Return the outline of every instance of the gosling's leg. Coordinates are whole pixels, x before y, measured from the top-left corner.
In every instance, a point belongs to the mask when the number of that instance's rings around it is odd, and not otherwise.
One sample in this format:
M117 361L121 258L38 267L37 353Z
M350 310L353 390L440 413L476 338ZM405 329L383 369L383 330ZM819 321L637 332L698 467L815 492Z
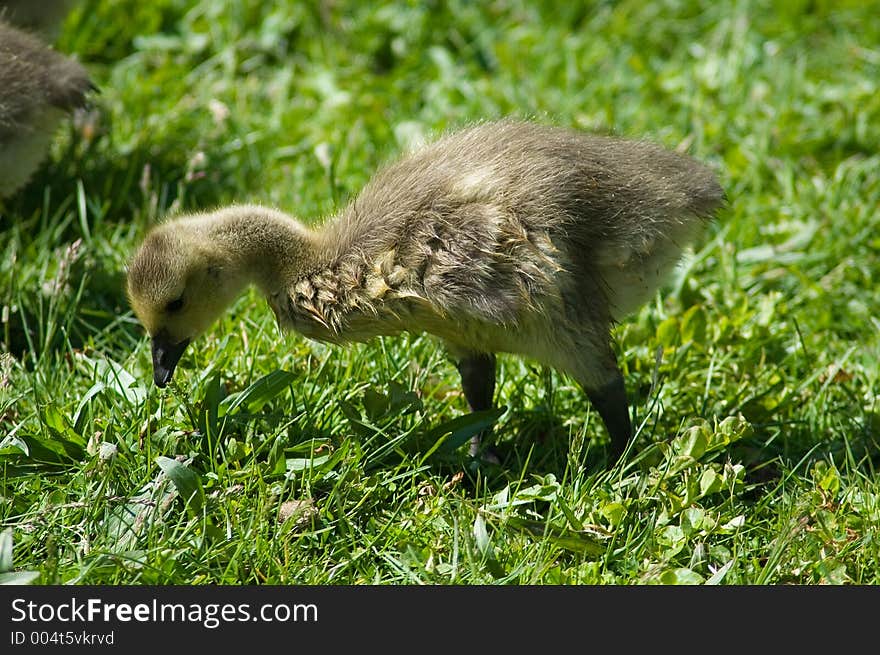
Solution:
M591 403L602 419L609 434L611 442L609 456L610 464L614 464L623 453L632 436L632 430L629 412L629 405L623 377L609 339L594 333L590 339L576 342L573 351L579 354L557 367L566 370L577 380L588 396Z
M472 412L492 409L496 376L496 356L491 353L474 353L460 357L457 362L457 367L461 377L463 392ZM476 457L479 452L483 431L471 438L469 453L472 457Z
M597 389L586 388L586 392L593 406L598 412L603 421L610 436L611 443L610 452L610 464L614 464L621 456L632 436L632 430L629 412L629 406L623 378L620 370L616 369L612 377Z

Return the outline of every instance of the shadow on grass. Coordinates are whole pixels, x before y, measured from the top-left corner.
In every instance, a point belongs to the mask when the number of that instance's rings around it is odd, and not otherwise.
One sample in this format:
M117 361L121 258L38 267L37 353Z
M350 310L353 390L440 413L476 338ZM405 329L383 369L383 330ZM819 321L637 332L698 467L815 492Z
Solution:
M880 468L880 414L852 406L848 415L849 424L846 436L817 441L815 427L804 421L789 423L784 437L779 435L779 424L755 424L755 433L708 457L707 461L740 463L745 467L745 489L742 499L755 501L775 492L786 476L795 475L808 478L817 462L834 462L839 469L857 471L872 480ZM607 470L610 466L605 445L601 443L570 443L570 429L564 423L565 417L554 415L543 406L519 413L506 424L492 442L494 451L500 459L500 465L481 465L482 484L490 490L500 489L513 479L552 474L561 480L571 476L571 467L579 466L591 474ZM623 465L635 461L636 470L646 471L659 462L660 452L649 453L652 441L639 436Z

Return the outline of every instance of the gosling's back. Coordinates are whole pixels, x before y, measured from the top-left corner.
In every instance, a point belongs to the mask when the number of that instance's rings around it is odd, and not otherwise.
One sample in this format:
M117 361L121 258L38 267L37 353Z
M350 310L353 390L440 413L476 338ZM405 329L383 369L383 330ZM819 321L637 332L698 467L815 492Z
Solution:
M571 302L591 305L601 323L605 314L618 320L646 301L723 200L723 192L713 172L695 160L651 143L591 135L568 129L507 120L480 124L447 136L389 166L374 177L334 224L327 226L331 234L328 240L341 254L356 250L371 260L393 250L395 267L419 278L411 281L434 303L454 315L468 315L493 324L516 326L528 310L547 311L546 300L568 295Z

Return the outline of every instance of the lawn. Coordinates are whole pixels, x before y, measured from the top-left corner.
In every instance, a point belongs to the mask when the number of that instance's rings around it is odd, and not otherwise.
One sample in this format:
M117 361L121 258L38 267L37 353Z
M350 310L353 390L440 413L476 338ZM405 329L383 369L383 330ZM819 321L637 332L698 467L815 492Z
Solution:
M540 583L875 584L880 582L880 297L872 281L880 278L880 27L872 3L809 1L437 2L411 3L84 0L68 17L55 47L82 60L100 89L91 109L60 129L48 160L26 188L0 206L0 538L5 579L53 584L429 584ZM603 424L575 383L528 361L501 356L494 439L501 466L470 467L463 443L474 430L455 369L435 340L415 333L348 347L327 346L279 331L264 300L252 290L185 355L168 390L153 387L148 339L127 305L123 284L127 260L148 228L168 215L236 202L261 202L314 222L342 207L384 162L419 140L470 121L512 115L602 133L644 137L690 153L717 170L730 202L661 294L615 329L617 348L638 430L631 453L615 467L605 465Z

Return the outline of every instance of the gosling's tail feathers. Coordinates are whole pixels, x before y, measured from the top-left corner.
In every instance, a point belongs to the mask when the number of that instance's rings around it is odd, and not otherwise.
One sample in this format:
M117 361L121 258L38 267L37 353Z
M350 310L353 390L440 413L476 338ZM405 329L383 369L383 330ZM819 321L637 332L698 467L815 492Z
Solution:
M687 207L687 211L695 216L706 219L713 219L716 214L727 202L727 196L715 172L706 165L695 163L687 177L683 182L686 196L689 200Z
M87 94L98 90L89 77L85 69L76 61L64 58L52 69L52 80L48 90L47 98L50 104L60 109L67 111L87 106Z
M707 226L726 202L726 195L715 173L707 166L688 156L662 149L658 146L649 145L640 151L642 172L635 175L631 183L639 192L629 196L632 202L621 216L618 229L611 234L597 254L600 274L605 283L611 315L616 322L632 313L649 300L678 264L684 251L700 238Z

